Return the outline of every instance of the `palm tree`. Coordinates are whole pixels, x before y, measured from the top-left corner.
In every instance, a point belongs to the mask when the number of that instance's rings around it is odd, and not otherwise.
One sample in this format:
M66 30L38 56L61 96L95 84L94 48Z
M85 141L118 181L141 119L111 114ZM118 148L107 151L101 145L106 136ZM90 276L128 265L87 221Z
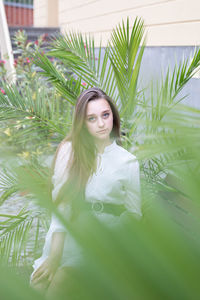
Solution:
M163 173L169 173L169 163L183 160L184 156L188 160L188 154L191 150L188 141L196 144L196 120L193 115L199 115L198 111L190 111L187 107L179 108L177 113L178 103L183 99L179 97L180 92L200 66L200 50L195 51L191 62L184 60L170 72L169 68L163 80L155 86L150 88L149 97L139 88L138 80L143 54L145 50L144 24L142 20L137 18L130 31L129 19L114 29L107 47L105 49L100 45L97 52L93 37L85 38L80 34L70 33L55 39L52 43L50 50L47 54L36 52L34 56L35 63L40 69L38 76L39 83L33 92L28 87L23 89L19 86L9 86L5 84L5 95L0 93L0 122L10 122L12 128L16 125L16 121L20 121L22 125L20 131L16 130L17 140L25 149L33 144L33 140L38 145L51 143L56 145L66 134L71 123L71 109L81 91L94 85L101 88L116 101L119 108L122 121L123 143L125 147L131 149L134 145L134 150L141 161L142 173L145 180L144 197L148 203L150 198L154 199L156 193L161 190L181 193L181 188L175 187L161 177ZM7 194L3 194L2 202L20 189L14 182L10 186ZM178 122L172 117L176 115L183 122L192 116L192 127L185 126L184 131ZM8 248L9 239L4 238L4 250ZM56 63L51 62L50 57L56 58ZM181 140L179 133L188 138ZM41 76L45 77L47 82L41 81ZM193 133L189 141L190 133Z

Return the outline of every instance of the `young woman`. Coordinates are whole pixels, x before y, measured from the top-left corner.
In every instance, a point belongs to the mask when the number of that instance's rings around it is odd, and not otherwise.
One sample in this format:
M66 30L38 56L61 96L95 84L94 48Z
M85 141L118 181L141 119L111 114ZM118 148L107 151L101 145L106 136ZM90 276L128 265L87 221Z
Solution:
M93 213L99 220L111 226L119 221L120 219L127 211L136 215L141 216L140 186L139 179L139 165L134 155L133 155L120 146L120 120L118 112L114 104L108 96L101 90L95 87L84 91L79 97L76 104L71 134L61 142L57 150L54 161L54 173L52 178L53 186L52 197L68 221L75 221L82 207ZM60 278L62 271L66 268L74 268L80 263L82 256L81 250L71 235L53 214L50 227L47 234L42 256L34 264L34 271L31 277L31 282L34 287L45 289L55 287Z

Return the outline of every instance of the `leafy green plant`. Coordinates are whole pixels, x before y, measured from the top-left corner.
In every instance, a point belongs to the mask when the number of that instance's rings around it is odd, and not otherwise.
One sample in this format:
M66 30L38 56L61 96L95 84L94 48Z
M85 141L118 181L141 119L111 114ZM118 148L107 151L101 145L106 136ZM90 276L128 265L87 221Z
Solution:
M173 181L168 183L168 190L155 182L149 196L150 186L144 179L143 186L143 200L147 203L151 202L143 218L139 221L130 216L123 217L116 227L108 227L103 223L98 221L87 213L81 212L75 223L68 223L50 203L48 208L54 211L66 227L73 235L82 248L85 255L83 264L73 271L69 270L67 278L54 299L66 299L66 295L71 299L134 299L197 299L199 294L199 284L198 280L199 268L199 232L200 226L199 217L200 213L199 196L199 171L199 142L196 138L199 131L199 111L193 111L184 107L184 115L180 110L174 113L177 117L173 124L169 123L164 125L165 129L177 129L177 134L170 143L166 140L163 148L163 139L158 141L156 147L147 139L140 152L139 159L152 158L163 153L163 149L167 154L177 150L180 146L176 138L181 135L182 144L186 150L183 156L173 160L168 167L168 173L173 175ZM36 195L42 206L48 205L48 197L45 197L45 190L40 187L40 180L34 175L34 182L30 173L22 174L21 181L25 188L29 186L30 190ZM173 201L175 205L169 205L167 199ZM190 127L187 121L193 119L193 123ZM182 206L182 210L175 208L178 204ZM182 122L186 123L184 128Z
M59 93L43 79L38 71L38 67L33 63L33 52L38 51L45 51L44 44L45 40L45 36L39 37L37 41L33 42L28 41L25 31L20 30L16 32L14 40L16 46L15 55L17 55L15 62L17 77L17 84L10 87L6 81L2 82L2 90L0 94L1 100L0 120L2 125L0 131L2 150L9 147L13 150L13 145L15 145L15 151L22 155L30 156L32 151L38 155L50 150L50 143L58 141L65 136L71 121L71 116L68 103L63 102ZM53 65L56 66L56 61L52 61Z
M184 60L170 72L169 68L161 82L149 88L149 94L139 90L138 80L142 58L145 48L144 25L142 19L136 19L130 31L129 19L113 30L108 46L104 49L101 44L97 52L93 37L85 38L80 34L69 33L54 40L47 54L43 53L37 47L34 56L34 61L29 62L35 69L35 64L40 68L38 73L33 71L34 76L26 76L31 81L14 86L4 85L5 94L0 92L0 120L4 125L3 129L9 137L11 146L20 142L22 155L28 152L46 147L45 155L54 151L57 144L67 133L71 123L71 114L73 106L80 92L87 88L95 85L101 88L116 101L119 108L122 121L123 143L124 147L136 153L141 162L142 180L142 189L145 206L150 214L153 202L161 202L166 196L170 192L178 198L183 196L191 201L190 207L195 207L193 199L198 193L198 184L194 186L196 195L192 196L192 182L188 193L182 191L187 180L186 176L180 186L173 179L174 172L180 178L180 169L176 169L177 165L183 166L191 161L197 170L199 162L196 155L199 145L197 141L199 126L199 112L185 107L177 106L183 98L180 93L199 66L200 58L200 50L195 51L191 62ZM135 278L134 267L140 271L140 277L131 288L129 281L126 285L122 276L114 274L114 263L109 270L107 279L112 278L116 275L110 285L118 286L120 298L124 292L128 299L136 289L138 297L147 297L148 292L154 300L156 295L162 296L166 293L170 298L175 285L179 286L176 296L184 298L184 294L181 290L181 284L186 284L186 297L191 290L190 286L191 282L184 271L179 282L178 277L170 279L173 274L173 263L175 271L180 275L181 263L188 258L188 253L183 253L180 263L173 259L176 247L180 250L183 244L176 241L178 234L174 235L172 227L169 232L165 230L167 244L175 243L158 263L171 266L167 269L167 279L170 283L170 291L166 291L168 287L163 277L158 279L164 268L158 268L156 275L151 269L151 260L146 259L144 264L138 265L136 259L141 251L140 262L145 258L145 252L142 246L149 244L150 249L148 254L155 259L157 254L162 256L161 232L154 238L144 225L141 230L134 222L127 230L133 235L127 235L127 239L124 243L128 248L128 241L141 235L145 241L139 241L138 247L128 254L122 246L116 254L116 262L121 256L128 255L125 267L134 261L133 269L129 270L129 275ZM91 265L90 274L96 273L96 283L100 277L103 281L108 261L101 257L100 264ZM155 212L155 223L153 218L149 221L153 229L163 224L163 228L169 225L163 210L160 215ZM97 258L98 243L92 244L93 238L88 242L88 247L78 233L78 237L88 253ZM36 194L42 205L54 209L49 205L43 190L43 186L37 191L41 176L36 182ZM112 294L113 292L106 283L100 292L95 283L93 297L84 290L86 294L85 299L98 299L97 294L102 295L104 289ZM103 240L104 230L100 228L103 244L109 245L109 239L113 242L112 238ZM178 215L185 204L180 201ZM148 286L144 292L141 288L147 281ZM196 267L192 264L191 270L196 274ZM196 241L192 246L196 254ZM195 283L193 296L198 288ZM176 206L175 200L172 206L172 212ZM136 233L132 232L132 227L136 226ZM120 264L121 273L126 271ZM163 287L160 291L157 281ZM187 243L187 239L184 235L183 240ZM22 38L22 46L26 45ZM26 65L28 71L31 65ZM193 173L188 172L193 179ZM161 192L165 197L159 197ZM98 224L93 227L98 230ZM71 230L76 234L76 228ZM89 285L86 279L85 286ZM147 279L144 274L149 274ZM42 76L47 80L41 80Z
M34 218L28 218L28 213L22 210L16 215L0 214L1 219L5 219L1 223L0 233L1 251L1 259L4 263L13 265L17 265L25 263L26 255L26 248L24 247L27 241L27 234L30 230Z
M45 35L41 35L35 42L29 41L26 32L23 30L18 30L15 34L13 41L16 48L15 47L14 54L15 56L14 65L16 69L17 79L17 84L19 85L26 86L27 84L31 85L31 88L34 89L34 83L37 82L38 78L36 71L37 71L36 66L34 65L32 56L34 51L37 49L41 51L45 51L44 45L45 39Z
M14 266L30 266L32 262L39 253L40 255L41 243L40 232L46 230L48 226L48 218L45 211L42 213L38 206L34 205L33 197L29 190L23 190L20 185L18 173L18 169L30 169L35 170L41 181L44 178L48 178L47 168L38 167L37 161L27 162L26 163L21 160L21 165L18 161L18 167L13 167L12 171L7 169L3 169L0 174L0 187L1 195L0 199L2 204L10 200L10 197L14 198L19 197L17 199L24 198L25 206L17 214L5 213L0 213L0 255L2 263ZM16 200L13 205L16 205Z
M6 61L4 60L0 60L0 75L1 73L0 86L5 79L6 73L5 65ZM0 89L1 93L4 93L4 91L2 88Z
M37 53L35 59L35 63L42 69L42 73L56 88L67 101L73 104L79 94L81 82L85 89L93 85L100 87L110 96L115 100L118 105L122 122L122 130L125 134L124 139L124 146L129 149L133 144L138 145L142 143L147 135L152 131L156 132L156 127L149 125L150 121L155 119L162 121L167 112L183 99L178 97L183 88L199 67L200 57L200 50L195 50L190 64L188 60L181 61L172 71L168 69L161 82L154 87L150 88L149 97L147 91L145 94L138 88L138 78L143 55L145 48L144 25L142 19L136 19L130 32L129 27L129 19L127 19L127 23L123 22L113 32L105 50L100 45L97 54L93 37L85 38L80 34L70 33L55 39L48 53L48 57L54 57L58 60L57 65L60 61L70 72L67 77L65 73L59 71L51 62L46 55ZM71 82L75 88L75 91L72 87ZM144 123L146 119L148 126Z

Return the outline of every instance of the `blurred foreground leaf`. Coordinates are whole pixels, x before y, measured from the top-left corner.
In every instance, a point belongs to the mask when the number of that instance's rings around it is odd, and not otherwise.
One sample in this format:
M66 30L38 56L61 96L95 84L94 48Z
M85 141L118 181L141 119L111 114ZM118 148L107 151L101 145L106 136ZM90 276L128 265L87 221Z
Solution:
M13 269L8 268L0 266L1 270L0 277L0 299L3 300L44 300L44 297L42 296L31 288L30 287L27 283L25 283L23 279L19 277L19 275L14 272Z
M154 186L154 193L151 197L151 204L141 220L136 220L132 215L120 216L121 221L113 226L108 226L94 218L90 212L80 211L79 217L73 222L66 221L59 213L49 200L43 185L35 174L30 177L23 173L24 182L37 197L41 204L54 211L77 241L82 248L84 254L83 264L74 269L69 267L68 276L55 299L150 299L197 299L200 291L199 283L200 265L200 241L199 237L200 223L194 219L200 215L199 195L200 191L199 179L194 180L197 174L188 164L182 164L171 167L175 178L179 178L179 190L184 191L189 203L188 213L185 219L185 228L181 226L180 222L182 210L176 210L176 215L174 219L175 206L168 204L167 197L177 200L177 193L173 194L173 189L160 193L160 184ZM148 185L143 184L147 190L143 193L144 201L148 202Z

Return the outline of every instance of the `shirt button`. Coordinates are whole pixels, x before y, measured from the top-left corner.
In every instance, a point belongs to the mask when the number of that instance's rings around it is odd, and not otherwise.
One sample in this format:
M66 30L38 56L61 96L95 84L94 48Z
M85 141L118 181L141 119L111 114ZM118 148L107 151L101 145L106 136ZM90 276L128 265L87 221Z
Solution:
M102 212L104 207L102 202L100 201L95 201L97 202L93 202L92 205L92 210L96 213L101 213Z

